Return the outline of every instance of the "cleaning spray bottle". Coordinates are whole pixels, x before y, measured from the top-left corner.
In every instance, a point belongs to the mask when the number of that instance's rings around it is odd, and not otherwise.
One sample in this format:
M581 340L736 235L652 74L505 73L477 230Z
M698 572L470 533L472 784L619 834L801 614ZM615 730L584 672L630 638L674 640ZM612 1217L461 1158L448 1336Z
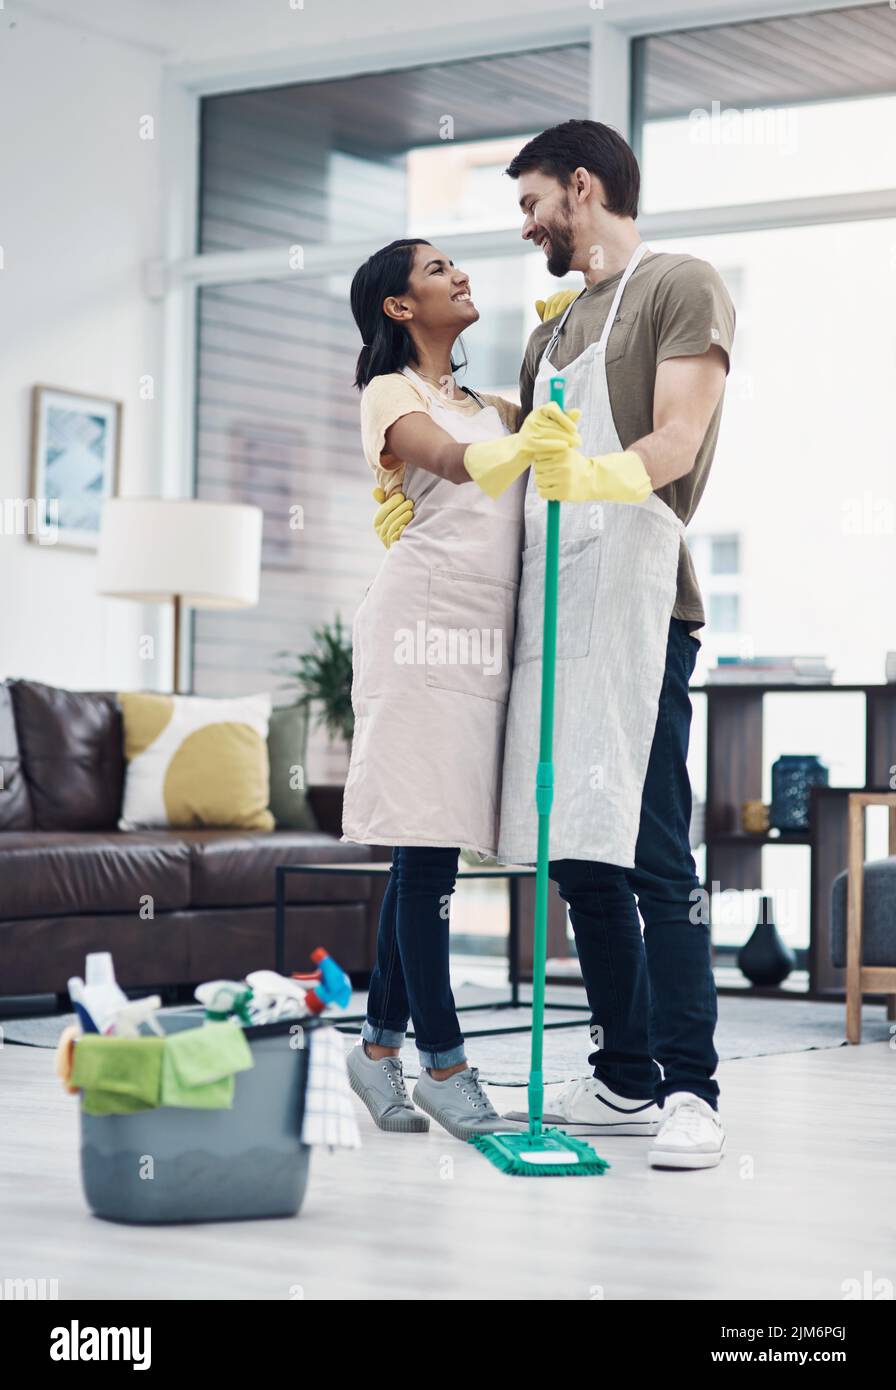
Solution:
M195 998L205 1006L205 1020L212 1022L223 1021L232 1016L236 1016L242 1023L248 1026L253 1022L248 1008L253 996L253 990L244 982L220 980L203 983L195 988Z
M68 992L84 1032L104 1034L108 1032L118 1011L128 1003L127 996L116 983L111 953L107 952L88 953L86 960L85 973L86 979L71 977L68 981Z
M156 1036L165 1037L164 1030L158 1020L157 1015L162 1006L162 1001L160 995L154 995L128 1002L117 1011L112 1018L108 1030L113 1036L134 1039L142 1036L141 1027L145 1024Z
M310 954L312 961L318 966L317 970L308 974L293 974L292 978L299 981L315 981L314 987L308 990L306 996L306 1006L311 1013L318 1014L331 1004L339 1008L345 1008L349 1002L352 988L350 978L327 952L324 948L318 948Z

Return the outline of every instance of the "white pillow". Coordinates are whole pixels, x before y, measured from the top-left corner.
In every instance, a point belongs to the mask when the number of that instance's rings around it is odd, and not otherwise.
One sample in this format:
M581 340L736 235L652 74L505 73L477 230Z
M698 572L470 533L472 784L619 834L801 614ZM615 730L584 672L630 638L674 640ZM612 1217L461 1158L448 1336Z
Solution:
M212 826L272 830L275 824L269 808L269 764L267 738L272 696L265 693L227 699L123 691L118 697L123 717L126 771L120 830L142 827L189 827Z

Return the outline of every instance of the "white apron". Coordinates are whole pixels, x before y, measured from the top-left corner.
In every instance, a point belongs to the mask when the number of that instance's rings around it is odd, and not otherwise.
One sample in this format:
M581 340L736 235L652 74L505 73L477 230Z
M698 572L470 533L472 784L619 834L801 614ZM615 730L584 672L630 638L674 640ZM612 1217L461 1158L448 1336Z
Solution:
M682 524L666 504L652 493L642 504L566 503L561 504L556 681L553 757L555 773L549 849L551 859L572 858L633 867L644 784L664 673L669 624L675 600ZM538 496L532 469L525 501L525 544L504 761L498 860L509 863L535 864L537 855L536 767L538 760L546 523L547 503ZM621 279L601 337L568 366L555 370L550 357L573 304L563 315L543 355L534 388L534 408L548 401L551 376L565 377L565 406L583 411L578 425L586 456L622 451L612 414L606 372L606 347L627 283L648 247L639 244Z
M503 747L512 660L523 533L525 475L496 500L489 499L474 482L457 485L407 464L403 491L415 504L414 518L388 552L354 619L352 700L355 720L350 766L344 794L343 839L363 844L457 846L492 856L496 853ZM446 406L422 378L406 372L428 396L432 418L459 442L470 443L506 434L498 411L490 405L473 415L462 415Z

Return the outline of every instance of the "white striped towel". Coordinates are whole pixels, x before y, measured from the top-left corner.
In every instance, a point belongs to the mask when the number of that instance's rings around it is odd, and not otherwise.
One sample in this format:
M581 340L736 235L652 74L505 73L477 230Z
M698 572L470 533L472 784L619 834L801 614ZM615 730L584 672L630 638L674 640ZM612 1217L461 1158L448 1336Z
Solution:
M325 1026L308 1031L306 1036L310 1044L310 1057L302 1134L303 1142L310 1145L349 1148L360 1148L361 1140L352 1102L342 1039L333 1026Z

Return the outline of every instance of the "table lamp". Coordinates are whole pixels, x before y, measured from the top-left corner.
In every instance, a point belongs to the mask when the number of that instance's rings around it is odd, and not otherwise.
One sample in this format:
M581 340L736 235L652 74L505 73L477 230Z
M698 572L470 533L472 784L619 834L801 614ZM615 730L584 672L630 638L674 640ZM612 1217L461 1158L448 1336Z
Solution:
M97 592L145 603L172 602L174 615L173 692L180 692L180 632L183 607L233 609L256 605L259 593L263 512L256 506L195 500L128 497L107 499L103 509L97 567Z

